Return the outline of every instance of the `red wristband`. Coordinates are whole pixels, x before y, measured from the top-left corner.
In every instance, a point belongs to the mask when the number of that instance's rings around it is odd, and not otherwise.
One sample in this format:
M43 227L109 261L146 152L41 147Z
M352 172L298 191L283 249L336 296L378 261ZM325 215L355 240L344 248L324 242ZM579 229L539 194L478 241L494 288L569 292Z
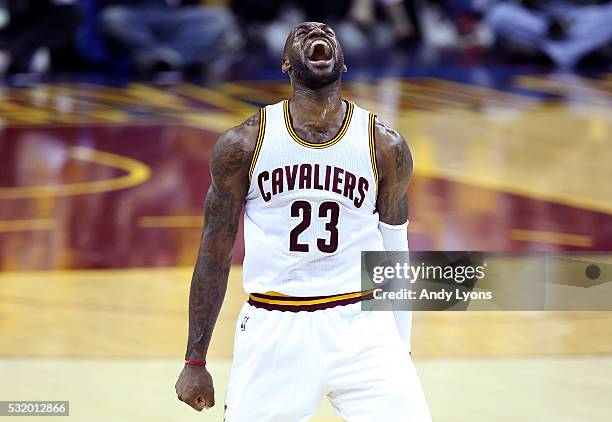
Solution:
M206 365L206 361L204 360L186 359L185 362L185 364L195 366L202 366L202 367Z

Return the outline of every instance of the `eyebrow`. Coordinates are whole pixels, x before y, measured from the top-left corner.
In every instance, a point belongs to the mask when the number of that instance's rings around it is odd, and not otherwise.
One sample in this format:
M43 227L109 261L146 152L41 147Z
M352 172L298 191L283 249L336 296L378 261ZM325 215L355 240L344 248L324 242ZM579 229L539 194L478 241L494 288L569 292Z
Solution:
M316 25L308 24L301 24L294 28L294 34L296 34L301 30L309 30L310 28L315 26ZM320 27L322 30L327 31L334 32L332 28L326 24L322 24Z

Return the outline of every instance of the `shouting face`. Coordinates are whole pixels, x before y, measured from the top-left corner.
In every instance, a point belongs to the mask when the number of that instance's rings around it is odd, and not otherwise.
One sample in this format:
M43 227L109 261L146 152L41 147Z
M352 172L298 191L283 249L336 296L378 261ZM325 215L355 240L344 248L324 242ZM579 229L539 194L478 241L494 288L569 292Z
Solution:
M318 89L330 84L339 79L341 72L346 71L343 52L334 32L329 26L316 22L304 22L293 28L286 41L282 68L283 72L289 72L291 76L311 89Z

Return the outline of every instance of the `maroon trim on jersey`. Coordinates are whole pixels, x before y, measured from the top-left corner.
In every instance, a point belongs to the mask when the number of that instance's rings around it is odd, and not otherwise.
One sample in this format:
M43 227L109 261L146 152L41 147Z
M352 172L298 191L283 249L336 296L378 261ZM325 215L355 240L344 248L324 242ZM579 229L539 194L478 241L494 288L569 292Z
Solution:
M343 306L361 302L361 301L373 299L373 292L363 292L364 294L360 296L344 299L333 300L324 303L301 305L292 304L292 305L273 304L258 301L257 299L278 300L293 302L318 300L332 298L335 296L341 297L346 295L319 296L309 297L303 297L273 296L262 294L251 294L248 303L255 307L270 310L274 310L292 312L310 312L332 308L338 306Z

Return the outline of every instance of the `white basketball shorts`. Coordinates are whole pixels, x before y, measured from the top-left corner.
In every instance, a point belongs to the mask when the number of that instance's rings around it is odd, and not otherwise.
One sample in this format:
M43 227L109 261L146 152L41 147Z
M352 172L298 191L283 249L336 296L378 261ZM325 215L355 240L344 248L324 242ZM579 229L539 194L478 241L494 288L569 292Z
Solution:
M309 420L318 408L322 396L326 396L342 418L350 422L390 422L401 421L414 422L431 421L431 416L408 347L399 337L392 312L362 312L360 302L320 310L294 312L264 309L247 303L242 308L236 325L233 362L226 400L225 422L299 422Z

